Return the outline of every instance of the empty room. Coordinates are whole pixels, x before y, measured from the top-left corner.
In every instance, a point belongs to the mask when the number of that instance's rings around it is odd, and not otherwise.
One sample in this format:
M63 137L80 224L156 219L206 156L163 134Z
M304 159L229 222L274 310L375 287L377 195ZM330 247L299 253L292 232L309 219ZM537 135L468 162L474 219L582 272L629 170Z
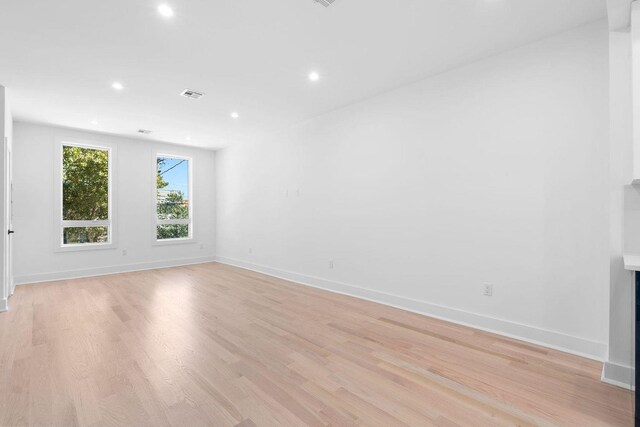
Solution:
M60 0L0 0L0 217L0 427L11 426L428 426L451 427L516 426L640 426L636 395L636 344L640 342L640 195L640 0Z

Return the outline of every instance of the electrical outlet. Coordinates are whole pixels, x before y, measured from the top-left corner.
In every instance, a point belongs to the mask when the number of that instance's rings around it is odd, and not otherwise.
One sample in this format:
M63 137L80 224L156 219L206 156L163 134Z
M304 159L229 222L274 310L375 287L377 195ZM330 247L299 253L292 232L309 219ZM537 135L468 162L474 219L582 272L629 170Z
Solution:
M248 249L249 254L252 254L253 250L251 247Z
M125 249L123 250L122 251L122 255L125 256L127 255L127 250Z
M334 262L335 261L331 260L329 262L329 268L332 269L334 268Z
M200 249L203 250L204 249L204 245L202 244L200 244Z
M484 284L483 287L483 295L486 296L492 296L493 294L493 285L489 284Z

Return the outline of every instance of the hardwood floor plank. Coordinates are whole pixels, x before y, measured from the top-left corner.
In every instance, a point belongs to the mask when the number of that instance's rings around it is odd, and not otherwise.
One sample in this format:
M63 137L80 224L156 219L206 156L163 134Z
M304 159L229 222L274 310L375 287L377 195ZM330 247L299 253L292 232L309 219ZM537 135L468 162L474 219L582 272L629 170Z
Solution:
M0 314L0 425L165 426L430 426L632 426L632 393L600 382L601 363L558 351L385 306L292 283L246 270L214 263L20 286L11 300L11 311Z

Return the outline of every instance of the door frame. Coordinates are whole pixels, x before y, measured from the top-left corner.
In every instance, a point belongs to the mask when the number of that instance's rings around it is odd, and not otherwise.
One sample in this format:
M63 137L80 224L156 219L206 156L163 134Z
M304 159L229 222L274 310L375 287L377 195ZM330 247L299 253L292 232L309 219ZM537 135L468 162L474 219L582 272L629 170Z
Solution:
M8 292L8 296L14 295L15 285L13 274L13 232L9 233L9 230L13 230L13 184L12 180L13 176L13 147L11 135L5 137L4 152L5 150L5 226L5 249L4 264L5 280L7 284Z

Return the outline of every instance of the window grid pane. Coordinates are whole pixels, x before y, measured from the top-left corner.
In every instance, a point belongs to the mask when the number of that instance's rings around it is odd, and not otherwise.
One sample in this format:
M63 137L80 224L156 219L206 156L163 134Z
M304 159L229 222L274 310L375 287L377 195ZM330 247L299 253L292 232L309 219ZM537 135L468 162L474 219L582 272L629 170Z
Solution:
M105 225L100 227L65 227L63 230L63 244L67 245L76 244L99 243L108 243L109 239L109 229Z
M171 224L167 225L157 225L157 234L156 236L157 240L176 239L182 239L190 237L189 228L189 224Z
M62 143L61 150L61 207L60 213L61 217L61 246L106 245L111 243L111 239L110 196L110 172L111 150L107 148Z
M190 159L162 155L157 155L156 161L156 240L180 239L191 238L191 218L190 163Z
M76 221L109 220L109 152L106 150L74 146L63 146L62 193L62 219Z

